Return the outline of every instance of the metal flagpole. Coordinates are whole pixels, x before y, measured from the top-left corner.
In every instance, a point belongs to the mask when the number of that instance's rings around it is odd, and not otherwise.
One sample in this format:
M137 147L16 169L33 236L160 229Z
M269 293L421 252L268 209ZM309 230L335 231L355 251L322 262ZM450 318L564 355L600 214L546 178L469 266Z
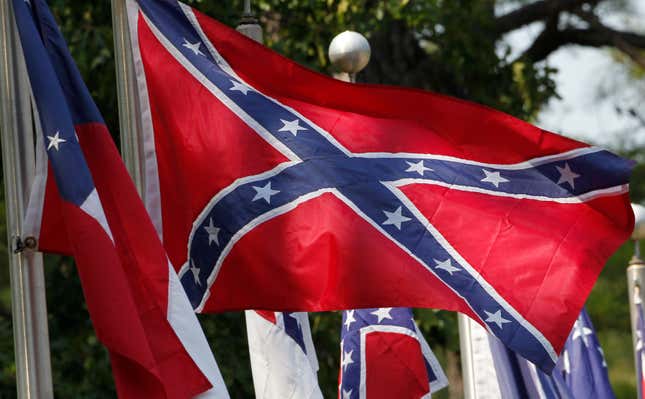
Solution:
M4 0L0 5L0 97L0 115L2 122L2 150L8 239L13 328L18 398L53 398L45 290L42 255L33 251L36 245L36 240L23 238L23 221L35 172L35 154L33 124L29 94L30 88L13 17L12 3Z
M144 198L144 177L142 161L143 157L142 136L142 130L139 117L140 113L137 98L137 85L131 46L127 7L127 0L111 0L115 56L120 133L121 151L124 162L130 174L141 197Z
M468 316L458 313L458 320L460 343L460 348L462 367L462 378L464 398L467 399L476 399L475 382L474 357L472 342L471 331L469 325L471 321Z
M347 31L335 36L330 45L328 52L331 63L340 71L333 76L338 79L349 82L355 82L357 73L361 71L368 63L370 58L371 52L369 44L365 38L359 33L351 31ZM476 396L474 379L475 380L473 356L470 328L467 326L471 321L466 315L458 314L462 366L463 374L464 396L467 399L474 399Z
M632 204L632 208L635 216L635 224L634 231L631 237L635 245L634 254L629 263L627 270L627 277L629 301L633 343L633 348L635 347L637 338L636 332L637 324L636 297L640 297L641 302L645 303L645 264L640 255L640 240L645 239L645 207L637 204Z
M251 0L245 0L243 14L239 24L236 28L237 31L259 43L263 43L263 34L262 29L258 22L258 20L252 12L251 9Z

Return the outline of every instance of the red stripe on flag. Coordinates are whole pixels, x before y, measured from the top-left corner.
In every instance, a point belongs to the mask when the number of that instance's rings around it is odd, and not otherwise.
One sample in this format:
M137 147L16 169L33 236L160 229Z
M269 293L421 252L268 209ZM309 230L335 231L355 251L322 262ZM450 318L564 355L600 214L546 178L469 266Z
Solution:
M211 385L190 357L167 321L168 266L164 251L150 222L131 180L105 127L99 124L90 124L75 127L95 182L116 246L96 220L75 205L61 201L61 210L78 269L89 311L98 337L110 351L119 397L124 398L159 397L176 398L190 398L208 389Z
M427 372L418 341L412 337L395 333L376 332L365 335L365 359L366 397L372 399L418 399L428 394L430 390Z
M355 308L379 306L397 307L411 303L454 310L467 310L462 300L412 258L404 254L400 248L332 194L325 194L318 198L305 202L289 213L259 225L243 237L232 250L224 263L212 290L218 294L210 296L203 312L250 308L315 311L346 308L349 303ZM281 237L278 241L267 237ZM296 306L293 298L299 298Z
M554 135L509 115L477 104L425 91L379 85L349 84L312 71L249 39L242 37L234 30L196 11L197 19L206 35L236 72L248 83L270 96L294 107L322 126L333 131L336 138L349 149L357 152L374 151L428 153L463 156L475 161L497 163L514 163L540 156L558 153L588 145L558 135ZM255 54L262 62L249 62L248 54ZM404 127L414 127L409 130L401 128L400 122L405 121ZM485 151L490 147L495 151ZM428 137L432 133L437 137Z
M416 184L400 188L404 193L441 233L454 248L516 309L545 335L550 342L564 342L603 266L605 261L623 242L630 222L629 218L609 220L602 212L605 208L622 209L628 195L598 198L583 204L568 204L502 197L456 190L424 184ZM543 315L556 315L562 323L553 323ZM596 244L603 241L602 247ZM562 348L556 345L558 351Z
M179 268L186 260L186 244L193 222L204 205L218 192L240 177L262 173L288 160L262 139L197 81L167 52L154 36L145 22L139 18L139 37L142 58L146 72L153 123L161 192L164 244L174 265ZM166 103L171 98L172 104Z

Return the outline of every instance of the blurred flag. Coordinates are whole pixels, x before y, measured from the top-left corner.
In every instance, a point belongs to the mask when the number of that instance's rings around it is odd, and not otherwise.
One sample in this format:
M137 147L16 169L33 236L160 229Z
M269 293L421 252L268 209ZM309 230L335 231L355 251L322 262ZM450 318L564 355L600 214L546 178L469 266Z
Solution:
M498 339L489 335L488 340L492 357L500 393L500 398L507 399L523 398L532 399L575 399L556 366L551 375L544 373L531 363L506 348ZM580 396L581 399L590 397Z
M341 336L341 365L339 377L339 399L385 399L392 398L409 399L430 398L431 394L447 386L448 382L440 365L415 323L411 309L407 308L373 308L369 309L350 310L343 312L343 322Z
M592 322L584 307L575 323L560 358L557 371L561 372L574 398L584 398L611 399L615 398L609 379L607 365L604 354L597 337Z
M478 321L510 347L544 369L550 371L605 260L632 232L633 216L627 195L631 163L606 151L547 132L499 112L478 105L422 91L379 86L351 85L307 70L175 0L129 1L134 57L137 70L142 121L148 208L191 302L197 312L251 309L314 311L382 306L429 307L461 311Z
M119 398L229 398L216 364L187 298L160 242L102 119L81 78L55 22L44 0L14 0L13 5L35 105L39 150L38 163L39 174L30 201L26 229L39 238L40 249L74 256L78 269L87 305L97 337L107 347Z
M609 380L603 354L587 312L583 309L570 334L562 354L555 368L550 375L538 369L531 363L509 350L497 339L489 334L478 325L469 322L470 341L471 349L474 355L473 373L477 395L474 399L478 399L498 397L506 399L517 398L544 399L584 399L588 398L613 399L614 395Z
M323 399L317 378L318 364L312 340L307 313L294 312L246 311L246 319L249 348L255 391L257 399Z
M642 341L645 339L645 317L643 309L643 305L637 290L634 295L634 300L637 311L637 318L636 327L637 340L635 349L637 368L637 385L638 399L642 399L645 398L645 349Z

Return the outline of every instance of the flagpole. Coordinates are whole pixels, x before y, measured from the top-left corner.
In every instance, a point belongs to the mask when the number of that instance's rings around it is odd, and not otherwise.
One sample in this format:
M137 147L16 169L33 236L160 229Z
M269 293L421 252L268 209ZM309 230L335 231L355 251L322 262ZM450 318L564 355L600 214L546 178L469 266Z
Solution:
M254 40L259 43L263 43L263 32L258 20L255 16L251 9L251 0L244 0L244 7L242 17L236 29L240 33Z
M142 130L139 117L140 113L137 98L137 85L132 52L128 19L127 0L111 0L116 72L121 151L122 157L140 195L144 200L144 177L142 161L143 157L142 138Z
M351 82L355 82L357 73L365 67L369 61L370 55L370 51L369 44L366 39L356 32L346 31L334 37L328 50L330 61L340 71L333 76L340 80ZM472 342L469 325L470 319L466 316L462 314L458 314L458 319L460 342L464 399L472 399L476 398L475 386L475 377Z
M637 329L637 318L636 299L638 298L645 304L645 263L640 255L640 240L645 239L645 207L637 204L632 204L632 208L635 216L635 224L633 233L631 237L634 244L634 253L629 263L627 270L627 279L630 311L633 343L635 349L637 337L636 333ZM635 363L637 361L635 353Z
M335 79L356 83L356 75L368 64L371 53L370 47L368 42L361 34L351 31L346 31L336 36L329 45L328 55L331 62L339 72L334 74ZM469 318L461 314L458 315L463 376L464 394L465 399L475 399L475 393L474 374L473 365L473 356L471 342L470 329L468 328Z
M2 122L2 149L9 258L17 394L20 399L53 398L45 290L42 254L33 251L36 245L35 239L27 240L23 236L23 221L35 172L35 154L33 124L29 95L30 89L23 59L13 17L13 10L11 1L2 1L0 6L0 115Z
M471 331L468 324L472 322L467 316L460 313L458 315L458 323L460 342L460 348L462 367L462 378L464 398L467 399L472 399L476 398L475 385L474 354L473 353Z

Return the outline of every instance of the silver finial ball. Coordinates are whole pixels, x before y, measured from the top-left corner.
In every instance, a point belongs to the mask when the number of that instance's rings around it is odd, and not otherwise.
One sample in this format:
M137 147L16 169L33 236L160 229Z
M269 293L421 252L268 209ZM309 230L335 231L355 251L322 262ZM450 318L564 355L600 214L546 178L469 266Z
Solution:
M366 38L359 33L352 31L345 31L335 36L330 45L328 51L329 58L332 64L337 67L340 71L350 74L355 74L362 70L368 63L370 58L371 52L370 46Z
M634 213L635 219L635 224L633 233L631 238L635 240L641 240L645 239L645 207L638 204L632 204L632 208Z

